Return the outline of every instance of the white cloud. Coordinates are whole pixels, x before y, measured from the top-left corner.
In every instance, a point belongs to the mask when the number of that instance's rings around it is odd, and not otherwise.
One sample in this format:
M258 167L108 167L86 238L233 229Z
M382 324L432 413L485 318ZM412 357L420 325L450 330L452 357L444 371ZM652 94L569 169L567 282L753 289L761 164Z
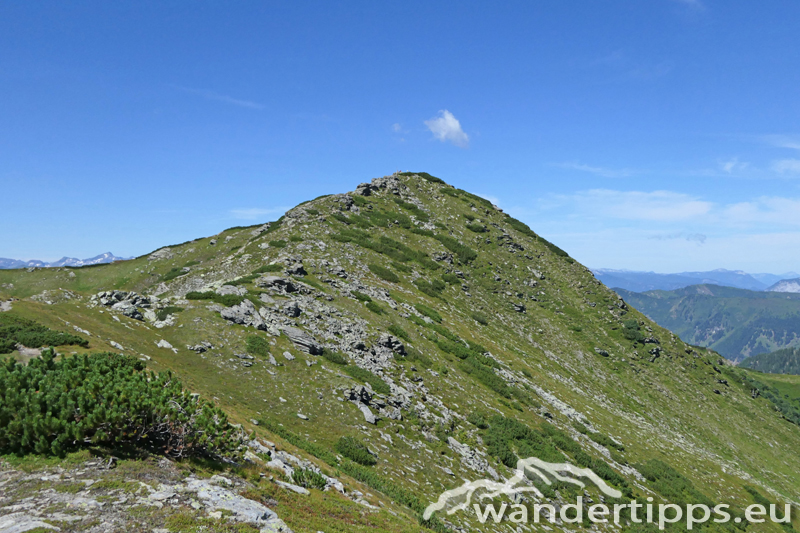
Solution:
M800 150L800 137L788 135L766 135L761 138L766 142L780 148L788 148L798 150Z
M708 215L714 205L710 202L704 201L689 195L668 191L641 192L637 191L619 191L600 189L579 192L571 197L561 197L562 201L573 203L577 210L591 216L600 216L610 218L629 220L672 222L691 220Z
M651 240L656 240L663 241L675 239L683 239L690 242L695 242L699 244L704 244L707 239L707 235L700 233L690 233L676 232L678 233L664 234L657 234L646 237Z
M772 169L781 174L800 174L800 159L784 159L773 162Z
M230 216L233 218L243 220L256 220L265 217L269 215L282 214L286 212L288 208L282 207L276 208L239 208L230 210Z
M394 123L392 126L392 130L395 132L400 132L402 131L402 127L400 123Z
M726 226L737 227L751 227L759 225L766 225L771 228L793 226L800 227L800 199L780 197L762 197L752 201L727 205L721 209L721 216Z
M441 110L438 116L423 122L437 139L443 142L450 142L459 147L464 148L468 147L469 141L469 137L463 130L459 121L452 113L447 110Z
M196 89L179 86L174 86L178 89L190 93L198 95L210 100L218 101L242 107L260 110L264 109L263 105L252 101L234 98L232 97L216 93L212 91L200 89Z
M722 170L728 174L731 174L736 171L740 171L746 169L750 164L746 162L740 162L737 156L726 161L722 161L719 163Z
M577 170L594 174L604 177L609 177L613 178L630 176L636 173L636 171L629 169L611 169L603 167L599 167L582 164L575 162L569 162L555 165L564 168Z

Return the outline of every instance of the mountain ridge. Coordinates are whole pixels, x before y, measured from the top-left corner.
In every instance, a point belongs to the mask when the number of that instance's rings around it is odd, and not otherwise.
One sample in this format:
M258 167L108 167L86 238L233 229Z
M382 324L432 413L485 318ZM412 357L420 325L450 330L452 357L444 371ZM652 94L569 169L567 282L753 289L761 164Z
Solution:
M519 456L569 462L596 471L604 481L628 494L669 499L668 487L651 474L657 466L698 493L742 507L753 499L746 485L792 502L800 502L800 471L794 467L800 435L792 410L778 411L770 399L756 395L750 372L731 366L715 352L687 344L647 318L558 247L482 199L425 173L399 173L360 184L353 192L321 196L290 209L282 219L161 248L146 256L84 270L0 270L0 299L9 299L11 311L55 329L69 329L88 339L90 347L60 347L65 355L104 350L140 357L151 371L172 371L193 389L213 401L247 431L278 446L268 454L274 467L287 452L348 483L341 509L364 508L360 500L408 519L386 524L385 531L447 530L442 521L466 530L493 531L467 514L436 514L437 523L416 522L424 506L465 479L510 478ZM298 532L307 530L309 504L284 505L284 479L262 461L254 463L252 478L242 482L253 494L264 489L278 504L280 518ZM347 523L318 500L311 500L331 523L314 528L349 532ZM565 487L547 493L546 500L561 506L576 494ZM356 448L367 465L350 465L341 454ZM769 434L771 447L765 451L761 439Z
M651 290L673 290L700 284L711 284L760 291L769 291L775 285L782 280L800 276L794 272L788 272L782 275L766 274L750 274L741 270L733 271L722 268L709 271L671 273L658 273L650 271L637 271L617 269L594 268L593 273L609 287L616 287L636 292L645 292Z
M5 258L0 258L0 269L39 268L72 267L77 267L110 263L116 261L121 261L131 259L131 258L116 257L112 252L108 252L86 259L79 259L71 257L63 257L56 261L50 262L46 262L38 260L21 260Z

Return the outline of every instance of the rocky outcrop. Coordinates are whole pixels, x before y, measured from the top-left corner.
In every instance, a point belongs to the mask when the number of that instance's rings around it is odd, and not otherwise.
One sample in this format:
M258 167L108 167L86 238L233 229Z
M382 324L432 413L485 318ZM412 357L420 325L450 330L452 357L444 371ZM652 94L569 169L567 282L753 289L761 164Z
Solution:
M244 300L240 304L222 309L220 313L221 317L237 324L254 327L258 329L266 330L267 326L253 303L249 300Z
M323 350L321 345L308 333L298 328L287 326L285 326L280 328L283 333L301 350L312 355L321 355Z

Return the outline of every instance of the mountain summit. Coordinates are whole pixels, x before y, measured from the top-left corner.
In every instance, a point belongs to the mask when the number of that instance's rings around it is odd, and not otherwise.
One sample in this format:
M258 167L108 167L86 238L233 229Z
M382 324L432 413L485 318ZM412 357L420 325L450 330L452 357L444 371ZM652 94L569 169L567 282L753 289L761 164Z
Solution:
M149 493L134 482L125 501L110 482L55 491L59 494L102 495L118 503L85 514L113 513L119 527L174 528L230 518L258 525L265 505L294 531L496 531L499 525L478 522L473 512L439 510L427 521L422 512L442 494L471 480L514 480L519 459L588 469L612 492L602 493L595 487L531 479L542 500L560 507L579 497L605 502L609 493L655 502L712 501L741 509L759 499L800 502L800 429L791 404L776 404L752 373L732 366L715 352L687 344L643 316L568 254L486 200L425 173L398 173L360 184L352 193L325 195L298 205L278 221L231 229L129 260L89 269L0 271L0 300L14 298L3 308L53 329L67 329L89 341L89 347L60 347L65 356L101 350L132 355L155 371L169 371L226 412L249 433L247 464L215 478L201 465L155 467L124 462L119 483L136 476L153 489ZM219 487L202 494L232 491L258 505L260 515L210 513L209 499L191 504L188 493L201 485L194 475L205 475ZM18 474L19 486L0 505L46 500L41 481L49 471L32 476ZM707 524L706 531L729 531L718 524ZM782 531L776 524L764 524L765 531Z

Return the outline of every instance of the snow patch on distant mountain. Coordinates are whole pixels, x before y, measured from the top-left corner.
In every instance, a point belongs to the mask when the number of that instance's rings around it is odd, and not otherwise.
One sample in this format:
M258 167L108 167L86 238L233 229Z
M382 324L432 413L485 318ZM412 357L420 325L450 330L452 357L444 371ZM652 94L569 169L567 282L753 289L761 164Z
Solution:
M36 267L40 268L61 267L76 267L109 263L116 261L126 260L131 258L116 257L112 252L107 252L88 259L80 259L68 257L63 257L57 261L51 262L45 262L38 260L30 260L26 261L4 258L0 258L0 269L11 269Z

